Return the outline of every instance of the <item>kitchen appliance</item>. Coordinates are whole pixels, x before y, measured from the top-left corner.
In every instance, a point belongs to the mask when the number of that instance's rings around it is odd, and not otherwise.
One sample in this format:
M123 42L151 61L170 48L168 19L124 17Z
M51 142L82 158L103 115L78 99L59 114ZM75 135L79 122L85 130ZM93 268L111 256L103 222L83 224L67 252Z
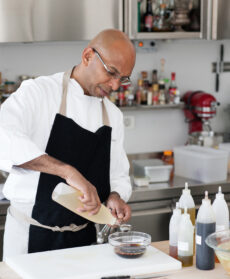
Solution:
M113 248L110 244L101 244L74 248L35 253L15 256L6 258L6 264L16 272L20 276L24 279L72 279L76 278L81 279L99 279L106 276L117 276L126 274L133 275L139 275L157 272L181 269L181 262L178 261L155 248L151 246L147 247L145 254L139 258L129 259L121 258L114 253Z
M219 104L214 96L205 92L201 91L187 91L182 98L182 100L185 104L184 112L186 120L189 124L189 133L188 144L195 144L207 146L212 146L214 142L214 133L211 127L210 123L210 119L216 116L217 107Z
M116 219L111 213L109 209L102 204L100 209L98 213L91 216L89 212L81 212L77 211L77 208L79 208L83 207L83 205L79 198L82 195L81 192L70 186L64 183L59 183L55 188L52 194L52 199L56 202L60 204L73 212L81 216L86 219L98 224L108 224L113 225L116 223Z
M165 164L162 160L158 159L147 159L143 160L134 160L132 161L133 167L133 171L134 177L147 177L149 178L149 182L159 182L168 181L170 177L170 174L172 169L172 165Z

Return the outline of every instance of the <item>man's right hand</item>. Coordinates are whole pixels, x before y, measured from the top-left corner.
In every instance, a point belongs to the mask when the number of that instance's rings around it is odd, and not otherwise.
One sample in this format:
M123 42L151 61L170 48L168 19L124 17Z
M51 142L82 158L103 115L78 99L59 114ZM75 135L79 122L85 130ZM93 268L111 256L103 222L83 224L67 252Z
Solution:
M76 209L80 212L90 212L91 215L97 214L101 206L101 204L96 188L89 181L84 178L82 174L73 167L69 166L68 169L67 173L65 178L67 183L78 190L82 193L82 197L79 197L80 201L83 203L83 207Z
M77 189L82 193L82 197L79 198L83 204L83 208L77 209L82 212L88 211L92 214L97 214L101 206L101 204L96 188L86 179L84 177L78 170L71 166L52 157L46 154L39 157L32 160L23 164L16 166L21 168L28 169L38 171L50 174L59 176L64 179L65 179L68 184L73 187Z

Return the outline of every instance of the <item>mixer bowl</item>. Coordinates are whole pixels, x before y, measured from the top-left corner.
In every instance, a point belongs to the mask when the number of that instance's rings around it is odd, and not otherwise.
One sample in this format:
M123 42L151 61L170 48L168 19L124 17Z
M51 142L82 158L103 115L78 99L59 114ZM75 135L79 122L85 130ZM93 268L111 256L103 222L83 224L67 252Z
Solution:
M206 239L205 241L208 246L214 249L215 252L220 262L229 275L230 275L230 230L224 230L226 231L222 231L210 234Z
M129 258L135 258L139 257L144 254L145 251L147 246L150 245L151 241L151 236L148 234L140 232L130 231L128 232L117 232L110 235L109 236L109 242L113 247L114 245L114 252L118 255L122 257Z

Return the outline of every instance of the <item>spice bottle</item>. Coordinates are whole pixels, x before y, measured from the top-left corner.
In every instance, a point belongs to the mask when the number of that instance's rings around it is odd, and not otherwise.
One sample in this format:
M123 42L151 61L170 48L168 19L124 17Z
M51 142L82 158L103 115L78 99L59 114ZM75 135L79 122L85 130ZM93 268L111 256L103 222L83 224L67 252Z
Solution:
M176 203L176 207L173 211L173 215L171 217L169 225L169 255L177 259L178 255L178 246L177 248L178 242L178 231L181 219L181 211L179 208L179 202Z
M179 259L182 263L183 268L184 267L191 266L193 265L193 251L194 243L193 245L194 237L194 227L190 219L190 215L187 212L187 207L185 207L184 212L184 214L182 214L180 223L178 231L178 261Z
M205 191L205 197L202 201L202 203L198 212L196 223L196 266L198 269L205 270L209 270L213 269L215 265L214 250L208 246L205 242L206 237L215 231L216 222L215 221L215 216L211 203L210 199L208 197L208 191Z

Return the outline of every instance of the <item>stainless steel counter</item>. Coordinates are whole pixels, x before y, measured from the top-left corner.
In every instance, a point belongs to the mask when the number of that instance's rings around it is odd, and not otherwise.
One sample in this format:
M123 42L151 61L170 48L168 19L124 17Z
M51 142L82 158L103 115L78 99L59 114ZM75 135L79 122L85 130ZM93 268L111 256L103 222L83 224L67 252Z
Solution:
M148 186L138 187L140 186L135 186L132 181L133 191L129 203L146 201L153 200L171 199L176 198L180 196L185 185L185 182L188 182L189 187L191 191L192 196L196 197L197 196L204 195L204 191L206 190L209 192L211 199L215 195L218 189L218 186L222 186L222 190L225 195L230 195L230 174L226 181L215 182L209 183L205 183L178 176L174 176L173 180L169 182L159 183L152 183Z

